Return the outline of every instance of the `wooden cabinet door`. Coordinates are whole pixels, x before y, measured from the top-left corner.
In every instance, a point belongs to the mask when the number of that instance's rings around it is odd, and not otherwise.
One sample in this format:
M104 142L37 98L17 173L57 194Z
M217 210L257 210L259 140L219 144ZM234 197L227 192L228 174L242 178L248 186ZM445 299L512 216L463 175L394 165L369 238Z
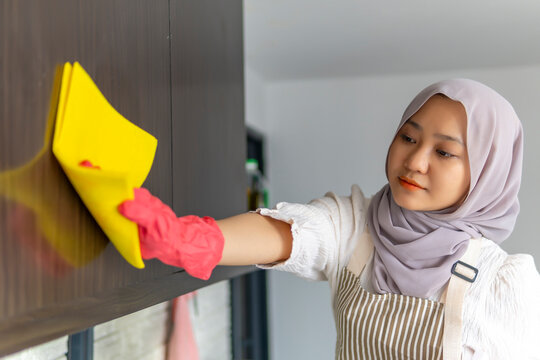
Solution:
M182 270L164 265L157 260L147 261L144 271L131 267L108 241L84 206L61 170L50 149L51 132L47 124L54 114L58 69L64 62L80 62L112 105L129 120L156 136L159 142L154 165L144 186L179 211L222 216L241 211L244 199L242 179L244 150L241 15L240 0L230 8L224 2L215 8L197 6L195 1L188 2L132 0L48 0L10 0L0 2L0 173L0 275L0 355L5 354L130 313L216 281L249 271L245 268L218 268L209 282L193 279ZM209 22L198 23L198 31L185 34L175 33L172 14L180 11L182 19L201 16L200 12L210 12ZM216 43L215 32L201 40L199 31L216 26L212 21L220 21L220 26L236 29L227 35L237 37L214 53L208 53ZM212 74L205 83L199 76L211 75L182 62L201 49L199 65L206 61L219 63L219 67L207 66ZM199 151L214 144L219 147L220 153ZM196 96L189 89L216 96ZM206 131L209 126L217 132Z

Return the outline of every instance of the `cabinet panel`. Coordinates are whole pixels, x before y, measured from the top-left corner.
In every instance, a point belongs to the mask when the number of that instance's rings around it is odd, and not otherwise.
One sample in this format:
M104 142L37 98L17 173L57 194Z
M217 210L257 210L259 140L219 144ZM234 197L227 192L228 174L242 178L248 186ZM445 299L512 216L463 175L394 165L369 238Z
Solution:
M163 265L158 260L147 261L145 270L138 270L127 264L103 234L70 185L51 152L48 119L53 118L59 66L65 62L79 61L112 105L128 119L157 137L159 142L154 165L145 185L179 214L188 213L221 217L245 210L244 171L245 137L243 111L242 12L240 0L231 1L61 0L7 0L0 3L0 356L130 313L220 280L251 271L250 267L219 267L209 282L191 278L183 270Z
M80 201L52 155L50 147L51 133L46 133L51 100L55 93L54 80L59 66L65 62L79 61L92 77L105 96L117 110L133 122L155 135L160 141L154 166L146 184L155 193L166 200L171 201L170 132L170 90L168 24L168 1L53 1L24 0L0 2L1 64L0 69L0 171L4 174L0 194L0 354L86 327L112 315L135 310L138 302L145 302L135 290L122 290L130 296L124 300L119 290L148 279L174 272L171 268L155 263L143 271L130 267L108 241ZM105 302L122 304L116 308L98 307Z
M244 167L246 147L246 134L244 120L243 46L242 35L242 1L186 0L171 0L171 63L172 97L173 173L174 184L173 197L174 209L179 214L207 215L219 218L246 211L246 184Z

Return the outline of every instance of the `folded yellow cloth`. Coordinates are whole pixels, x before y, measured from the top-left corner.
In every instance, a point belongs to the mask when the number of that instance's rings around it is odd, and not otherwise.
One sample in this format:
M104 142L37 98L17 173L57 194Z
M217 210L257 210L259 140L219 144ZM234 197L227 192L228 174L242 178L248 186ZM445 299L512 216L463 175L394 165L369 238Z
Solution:
M108 102L79 63L75 62L73 66L67 62L64 66L53 141L53 152L73 186L90 212L104 232L120 253L130 264L138 268L143 268L144 264L141 257L137 225L118 213L117 206L125 200L134 198L133 189L142 185L151 169L157 146L156 138L130 122L117 112ZM81 166L85 163L91 163L93 167Z

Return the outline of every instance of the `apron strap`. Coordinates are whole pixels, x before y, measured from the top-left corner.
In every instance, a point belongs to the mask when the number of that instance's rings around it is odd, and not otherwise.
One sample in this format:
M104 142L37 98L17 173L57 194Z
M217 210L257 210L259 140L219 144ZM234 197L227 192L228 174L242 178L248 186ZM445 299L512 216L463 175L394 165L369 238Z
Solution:
M369 260L374 251L374 245L373 245L367 224L366 224L365 228L357 243L352 255L347 266L348 270L357 276L360 276L365 266Z
M463 304L465 293L476 279L479 270L475 268L481 250L482 238L470 240L467 250L460 260L455 263L452 268L449 284L442 295L441 300L445 304L444 315L443 354L443 359L448 360L457 360L461 359L462 349L462 326Z

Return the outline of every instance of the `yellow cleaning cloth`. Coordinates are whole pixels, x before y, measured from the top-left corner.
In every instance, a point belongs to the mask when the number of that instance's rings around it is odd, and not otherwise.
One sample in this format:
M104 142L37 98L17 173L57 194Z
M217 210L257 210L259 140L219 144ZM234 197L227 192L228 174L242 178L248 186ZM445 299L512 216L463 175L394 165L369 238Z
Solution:
M79 63L75 62L73 66L67 62L64 66L53 143L53 152L73 186L92 215L123 257L132 265L138 268L143 268L144 264L141 257L137 225L118 213L117 206L125 200L133 199L133 188L142 186L151 168L157 146L157 139L130 122L117 112L108 102ZM89 162L95 167L86 167L79 165L85 161Z

